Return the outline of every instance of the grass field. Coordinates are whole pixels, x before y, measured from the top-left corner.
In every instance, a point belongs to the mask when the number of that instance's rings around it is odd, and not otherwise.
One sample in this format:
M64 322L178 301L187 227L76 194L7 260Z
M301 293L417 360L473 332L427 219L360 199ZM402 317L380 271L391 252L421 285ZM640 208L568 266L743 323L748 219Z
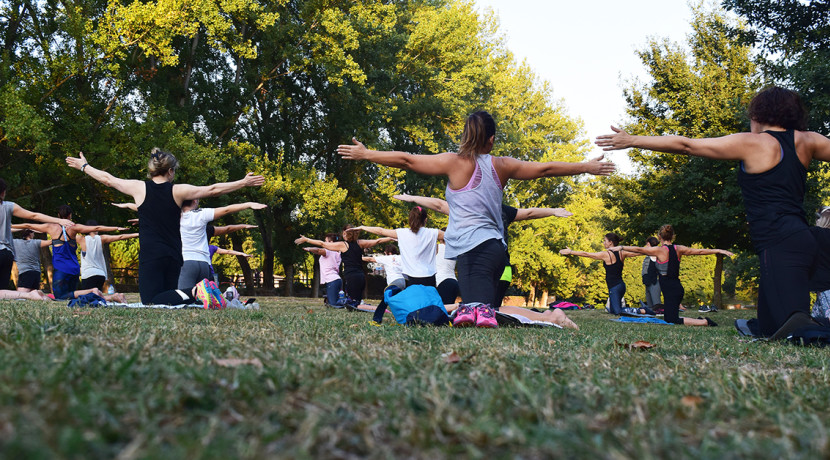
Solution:
M707 314L721 324L715 328L617 324L596 310L572 313L582 330L501 328L497 330L372 326L368 314L325 309L318 299L260 298L260 311L71 310L58 303L0 301L0 457L5 458L432 458L464 457L521 458L827 458L830 454L830 350L798 348L784 344L755 343L739 338L731 323L736 318L753 316L752 310ZM641 340L657 345L651 350L632 350L619 346Z

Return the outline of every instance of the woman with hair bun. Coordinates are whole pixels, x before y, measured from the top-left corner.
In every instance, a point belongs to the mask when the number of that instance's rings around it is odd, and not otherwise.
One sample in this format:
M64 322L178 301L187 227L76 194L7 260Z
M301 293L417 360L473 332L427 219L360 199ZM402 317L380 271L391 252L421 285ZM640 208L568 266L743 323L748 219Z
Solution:
M635 136L612 126L614 133L597 137L596 144L606 150L637 148L669 153L691 155L717 160L738 161L738 182L741 187L751 239L760 263L759 295L757 313L757 327L747 325L751 333L782 340L801 327L815 325L810 316L810 291L830 290L830 229L809 226L803 209L807 170L812 160L830 161L830 139L818 133L806 131L807 113L798 93L779 87L770 87L758 93L749 104L750 131L717 138L690 139L682 136Z
M658 232L661 245L656 247L619 246L610 248L612 250L617 250L657 257L657 265L659 276L659 282L662 293L664 305L664 320L669 323L693 326L717 326L715 322L707 318L700 318L696 319L679 317L679 307L685 293L684 289L679 279L679 265L681 256L688 255L705 255L722 254L731 258L734 254L729 251L721 249L700 249L672 244L675 236L672 225L663 225Z
M133 198L137 207L139 222L139 290L142 303L152 303L155 296L166 291L175 290L183 261L180 225L182 203L187 200L223 195L244 187L259 187L265 182L263 177L249 173L242 179L233 182L217 183L206 186L173 183L179 164L176 157L155 147L151 152L148 164L148 180L144 181L118 178L105 171L90 166L82 152L78 158L67 156L66 161L69 166L79 170L101 183Z
M602 261L606 274L606 282L609 293L609 312L615 315L619 315L623 313L622 300L626 291L626 286L622 278L622 274L624 265L624 259L628 257L635 257L641 254L611 248L618 246L621 240L618 234L612 232L605 235L602 242L606 251L596 252L575 251L567 247L559 251L561 255L573 255ZM649 314L654 314L646 308L642 313Z
M411 285L423 285L436 287L436 262L437 240L444 240L444 232L438 229L426 227L428 217L426 209L420 206L414 206L409 213L409 228L388 229L371 226L358 226L353 230L361 230L381 236L397 239L401 258L401 267L407 287Z
M496 300L496 287L506 265L506 246L504 241L501 215L502 191L509 179L529 180L543 177L576 175L584 173L607 175L615 170L613 163L601 162L602 157L584 163L523 161L508 157L491 157L496 135L496 123L489 113L480 111L472 114L466 119L458 152L449 152L433 155L415 155L398 151L377 151L368 149L354 138L352 144L338 146L338 153L346 160L364 160L428 175L447 176L446 199L449 206L449 222L446 235L446 258L456 260L461 297L464 303L459 308L454 321L457 326L497 327L493 305Z

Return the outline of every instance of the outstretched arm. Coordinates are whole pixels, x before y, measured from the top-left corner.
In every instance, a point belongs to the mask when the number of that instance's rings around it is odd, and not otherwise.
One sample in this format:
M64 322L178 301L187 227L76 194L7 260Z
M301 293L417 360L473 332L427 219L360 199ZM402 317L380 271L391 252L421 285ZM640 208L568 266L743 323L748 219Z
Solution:
M126 233L128 234L110 235L100 235L102 243L109 243L129 239L136 238L140 235L137 233Z
M448 204L445 200L438 198L419 196L414 196L406 194L399 194L392 197L402 201L415 203L415 204L434 211L447 215L449 214L449 209Z
M741 133L715 138L692 139L681 136L638 136L632 135L619 128L612 126L613 134L600 135L596 139L596 144L606 151L630 148L639 148L662 152L689 155L721 160L743 160L763 149L764 139L757 134L747 133Z
M179 204L185 200L192 199L199 199L203 198L223 195L245 187L260 187L264 182L263 176L256 175L249 173L243 178L233 182L218 183L207 186L195 186L188 184L177 184L173 186L173 192L174 198Z
M56 224L66 227L71 227L75 225L71 220L53 217L40 213L27 210L15 204L12 213L16 217L27 220L32 220L45 223ZM32 230L41 231L45 232L45 231L32 228Z
M321 248L307 247L302 248L302 249L313 254L320 256L325 256L325 253L326 255L325 249Z
M378 239L370 240L358 240L359 246L363 249L367 249L375 246L379 244L382 244L390 242L395 241L395 238L389 237L383 237Z
M233 224L235 225L219 226L214 227L214 236L219 236L238 231L246 229L253 229L259 227L255 225L241 224Z
M364 144L353 138L353 144L339 145L337 150L342 158L350 160L366 160L383 165L411 171L427 175L448 175L452 167L457 155L449 153L434 155L417 155L399 151L379 151L367 149Z
M609 261L607 252L594 252L576 251L569 248L564 248L558 252L562 255L573 255L581 257L589 258L605 262Z
M358 226L350 229L350 231L361 231L361 230L381 236L391 238L397 238L397 231L395 230L372 226Z
M36 232L44 233L48 234L50 229L51 224L45 224L23 223L16 224L12 224L11 227L14 230L20 230L27 229L32 230Z
M246 253L227 249L219 248L216 250L216 254L231 255L232 255L240 256L248 258L253 256L251 255Z
M300 236L299 238L295 239L294 243L298 245L300 244L307 243L333 251L344 252L348 251L348 244L342 241L338 242L327 242L320 240L308 238L304 236Z
M804 134L806 137L808 146L813 152L812 157L821 161L830 161L830 139L818 133L812 132L805 132Z
M666 250L661 246L650 247L628 246L617 246L609 248L609 250L614 251L624 251L632 254L632 256L643 255L654 256L658 256Z
M679 255L712 255L721 254L731 258L735 254L727 250L719 249L712 249L692 248L680 245L674 245Z
M108 232L123 231L128 229L124 227L105 226L101 225L90 226L79 224L76 224L72 229L77 233L87 234L93 232Z
M122 193L132 196L137 201L139 196L143 200L145 190L143 182L136 180L127 180L116 177L105 171L100 170L88 164L83 152L79 152L79 158L69 157L66 158L66 163L71 167L79 170L106 186L117 190Z
M586 173L595 175L606 176L614 172L616 167L613 163L601 161L604 157L603 155L586 162L535 162L518 160L510 157L496 157L492 159L503 183L508 179L525 180L557 176L571 176Z
M124 209L129 209L135 211L137 211L138 206L134 203L110 203L114 206Z
M253 202L244 202L246 203L241 203L218 208L215 208L214 213L214 219L218 219L232 213L236 213L246 209L251 209L258 210L263 209L267 207L267 205L259 203Z
M514 221L519 221L543 218L555 216L556 217L569 217L574 214L562 208L523 208L518 210Z

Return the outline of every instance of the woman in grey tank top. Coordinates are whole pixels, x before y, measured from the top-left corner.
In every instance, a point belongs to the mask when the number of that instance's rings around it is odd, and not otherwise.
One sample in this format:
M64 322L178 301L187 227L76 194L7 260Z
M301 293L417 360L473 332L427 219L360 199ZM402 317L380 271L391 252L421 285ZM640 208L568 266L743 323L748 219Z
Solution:
M376 151L368 149L354 138L352 144L338 146L338 153L346 160L364 160L428 175L448 176L446 197L449 207L450 221L446 234L446 258L456 258L459 284L463 303L456 316L456 324L496 327L492 305L495 300L496 286L505 265L505 248L502 233L501 213L502 190L509 179L524 180L555 176L566 176L582 174L608 175L616 169L612 163L600 161L602 157L583 163L557 162L527 162L508 157L493 157L489 155L493 148L496 130L494 119L484 111L474 113L467 118L462 135L459 151L432 155L415 155L398 151Z

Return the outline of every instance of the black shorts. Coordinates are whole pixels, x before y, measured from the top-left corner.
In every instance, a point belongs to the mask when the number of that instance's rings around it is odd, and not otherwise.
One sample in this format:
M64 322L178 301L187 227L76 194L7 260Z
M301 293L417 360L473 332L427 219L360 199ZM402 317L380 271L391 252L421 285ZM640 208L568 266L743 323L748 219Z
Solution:
M27 271L19 274L17 285L18 288L24 288L34 290L38 290L40 287L41 275L41 271Z
M97 275L86 278L81 279L81 285L80 289L83 290L95 288L98 288L99 290L103 290L103 286L106 281L106 276Z

